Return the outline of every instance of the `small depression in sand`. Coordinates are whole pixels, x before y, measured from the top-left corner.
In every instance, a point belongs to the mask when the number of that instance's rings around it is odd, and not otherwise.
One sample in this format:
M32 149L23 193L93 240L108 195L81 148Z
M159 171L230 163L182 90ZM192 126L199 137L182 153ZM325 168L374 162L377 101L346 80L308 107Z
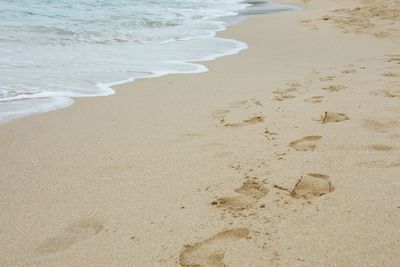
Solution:
M90 238L95 235L98 234L104 230L104 226L95 219L85 219L73 224L66 228L64 232L58 236L50 238L46 240L37 248L37 252L41 254L46 254L60 252L64 250L69 248L75 244Z
M338 92L343 90L347 88L346 87L341 85L331 85L327 87L323 87L322 89L331 93Z
M296 97L295 94L297 94L298 88L300 85L299 83L295 82L293 83L289 83L287 84L287 88L282 89L278 89L272 92L275 96L274 99L278 101L283 101L289 99L295 98Z
M267 195L268 194L268 190L263 183L256 179L246 179L240 188L235 189L235 192L246 195L255 199L259 199Z
M317 146L317 141L321 139L322 137L323 136L316 135L314 136L307 136L297 140L293 141L289 143L289 147L291 147L298 151L314 151Z
M236 128L260 123L264 122L264 117L261 109L263 105L262 105L261 101L254 99L240 101L229 104L229 109L219 110L213 112L214 124L219 127Z
M321 103L323 98L325 97L322 96L314 96L304 99L304 102L308 103L317 104Z
M196 243L192 245L186 245L182 250L180 254L179 261L180 265L186 267L223 267L227 265L224 261L230 249L235 250L231 247L237 242L248 237L251 232L246 228L237 228L222 231L211 237L203 241Z
M317 121L321 122L322 123L333 123L345 121L350 119L346 114L342 113L330 112L326 111L323 115L321 115L319 119Z
M302 176L293 189L291 193L291 197L298 199L306 199L306 200L321 196L328 193L332 192L334 189L330 181L330 177L327 175L316 173L309 173L308 175Z
M218 198L214 201L211 204L228 211L238 211L246 209L246 208L251 206L255 201L251 198L246 196L235 196L233 197L222 197Z
M243 182L242 186L234 190L234 191L240 195L229 197L220 197L215 200L211 204L228 211L238 211L243 210L250 207L254 204L260 199L267 195L269 191L263 183L255 178L250 178L252 179L247 179Z

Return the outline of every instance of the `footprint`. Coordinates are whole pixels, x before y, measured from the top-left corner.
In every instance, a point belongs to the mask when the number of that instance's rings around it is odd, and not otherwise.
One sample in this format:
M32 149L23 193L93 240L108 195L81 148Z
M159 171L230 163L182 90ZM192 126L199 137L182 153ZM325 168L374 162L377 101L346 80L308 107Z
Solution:
M257 115L250 117L247 119L243 120L243 123L241 123L245 125L250 124L254 124L264 122L264 117L262 116ZM239 124L231 124L231 126L235 126L236 125L240 126L241 124L237 125Z
M56 237L50 238L46 240L37 248L37 252L41 254L46 254L60 252L71 247L72 246L77 243L88 239L104 230L104 226L95 219L85 219L71 225L65 229L64 233Z
M337 77L335 76L323 76L325 77L320 77L320 81L330 81L335 79Z
M327 87L323 87L322 89L331 93L338 92L343 90L347 88L346 87L341 85L331 85Z
M375 168L396 168L400 167L400 160L396 160L394 161L372 161L360 162L358 165L370 167Z
M233 242L236 242L249 236L250 232L247 228L236 228L222 231L211 237L205 240L195 244L191 245L186 245L182 250L180 254L179 261L181 266L186 267L223 267L227 265L224 262L225 254L231 246Z
M381 133L388 133L389 131L400 127L400 122L398 121L392 121L385 123L374 120L364 120L363 125L365 128Z
M210 204L215 205L219 208L221 208L226 211L230 211L233 212L243 210L253 205L256 201L256 200L250 197L246 196L236 196L232 197L222 197L218 198Z
M230 123L223 119L220 122L221 124L226 127L233 128L243 127L249 125L256 124L264 122L264 118L263 116L254 114L246 119L245 119L240 122Z
M321 140L322 136L307 136L295 141L290 142L289 145L291 147L298 151L314 151L316 147L316 145L315 141Z
M250 197L255 199L259 199L267 195L268 194L268 190L264 184L260 181L256 179L253 178L245 180L241 187L234 190L236 192Z
M315 104L320 103L322 102L323 96L312 96L312 97L305 99L304 98L304 102L311 103Z
M393 6L383 4L383 2L374 2L370 1L368 4L356 7L335 9L332 13L322 18L323 20L332 22L345 33L349 33L350 32L358 34L362 33L365 34L370 34L379 38L389 38L396 30L390 26L390 21L395 17L399 10ZM380 14L378 19L377 20L376 14ZM380 15L385 13L384 17Z
M234 190L235 192L240 194L239 196L227 197L221 197L211 203L211 204L228 211L236 211L243 210L250 207L254 204L260 199L268 194L268 190L264 184L264 183L254 178L250 178L245 180L242 185L242 186Z
M386 97L400 97L400 90L381 90L379 93Z
M369 150L384 152L392 151L397 150L395 147L387 145L375 144L377 145L371 145L367 148L371 149Z
M332 192L334 190L330 182L329 176L323 174L315 173L310 173L305 176L302 176L300 180L296 184L291 192L291 197L298 199L302 199L302 198L307 200L313 198Z
M374 37L375 36L378 38L386 38L390 36L390 33L389 32L381 31L379 32L374 33Z
M301 85L297 82L293 82L295 83L289 83L287 88L283 89L278 89L272 92L275 94L275 95L274 99L278 101L283 101L287 99L291 99L296 97L293 93L297 92L298 88Z
M277 95L273 98L278 101L283 101L289 99L295 98L295 96L288 94L281 94Z
M356 70L354 69L345 69L347 70L343 70L342 73L345 74L351 74L356 73Z
M391 64L391 62L395 63L400 64L400 55L389 55L387 60L386 61L386 62L390 62Z
M222 127L234 128L247 126L264 122L264 117L261 112L262 103L258 100L254 99L239 101L230 104L230 110L227 109L214 111L212 114L214 119L214 123L217 127L224 126Z
M347 120L349 120L349 118L346 114L342 113L329 112L325 112L324 115L320 116L320 118L316 120L322 123L328 123L341 122Z
M388 77L400 77L400 72L387 72L383 73L383 76Z

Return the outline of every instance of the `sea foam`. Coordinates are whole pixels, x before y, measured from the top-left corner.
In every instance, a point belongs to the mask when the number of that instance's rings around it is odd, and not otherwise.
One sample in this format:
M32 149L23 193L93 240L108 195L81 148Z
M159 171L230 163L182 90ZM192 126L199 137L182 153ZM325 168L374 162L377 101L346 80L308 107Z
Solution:
M1 33L0 42L0 124L22 116L36 113L45 112L71 105L74 97L87 97L111 95L115 93L111 86L140 78L156 77L173 73L194 73L207 71L206 67L192 62L216 59L221 56L237 53L248 46L243 42L215 37L217 32L225 29L227 17L233 17L250 5L236 0L113 0L78 0L74 1L62 0L5 0L0 2L0 29ZM282 7L268 3L262 7L266 10L282 10Z

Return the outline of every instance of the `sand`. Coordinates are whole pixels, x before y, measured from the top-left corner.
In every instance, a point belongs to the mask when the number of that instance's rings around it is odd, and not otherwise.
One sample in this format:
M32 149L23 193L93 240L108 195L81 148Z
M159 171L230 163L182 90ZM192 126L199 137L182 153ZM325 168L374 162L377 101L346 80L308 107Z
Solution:
M171 75L154 79L142 79L130 84L118 86L116 96L76 99L76 104L66 109L16 120L0 126L1 159L0 164L0 266L330 266L400 266L400 79L400 1L312 1L296 2L304 7L303 11L253 17L231 27L220 35L248 42L249 50L205 63L210 72L190 75Z

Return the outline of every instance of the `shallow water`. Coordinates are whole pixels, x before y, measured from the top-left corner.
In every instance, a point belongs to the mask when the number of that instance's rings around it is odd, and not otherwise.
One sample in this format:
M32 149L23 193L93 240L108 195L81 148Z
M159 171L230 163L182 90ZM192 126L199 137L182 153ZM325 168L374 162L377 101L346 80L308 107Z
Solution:
M0 5L0 90L0 123L29 114L48 111L67 106L73 103L71 97L101 96L115 94L110 86L137 78L157 76L172 73L189 73L207 71L204 66L187 62L213 59L219 56L235 53L247 47L242 42L214 37L216 32L225 29L226 17L235 16L248 5L236 0L117 0L110 1L102 0L1 0ZM280 11L277 5L267 4L263 8Z

